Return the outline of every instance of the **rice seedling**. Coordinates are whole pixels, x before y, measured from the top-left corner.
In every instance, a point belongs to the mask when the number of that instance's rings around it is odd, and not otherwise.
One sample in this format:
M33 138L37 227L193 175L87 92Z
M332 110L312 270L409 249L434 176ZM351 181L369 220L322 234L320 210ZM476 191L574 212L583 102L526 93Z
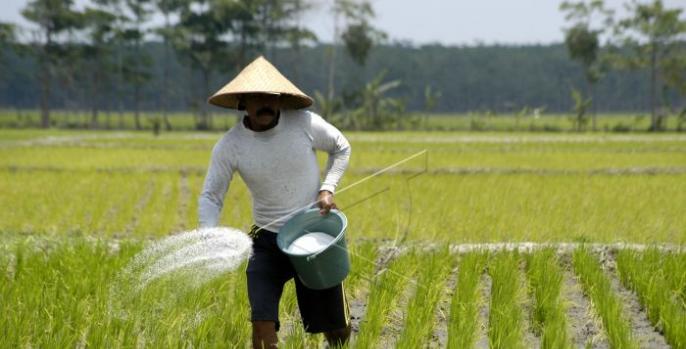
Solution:
M620 301L613 292L609 281L606 275L602 271L598 262L586 248L579 248L573 252L573 263L574 269L580 280L584 291L592 301L594 309L598 313L602 320L603 325L610 344L614 348L637 348L637 345L632 336L632 332L626 319L623 315L622 305Z
M485 267L487 255L479 252L474 252L464 255L460 260L458 272L457 287L451 299L450 314L448 325L448 348L472 348L475 343L478 330L478 313L480 300L479 291L480 279Z
M354 346L360 348L368 348L377 347L382 329L387 322L391 312L396 306L403 289L404 289L408 282L407 278L412 276L416 270L416 265L417 255L415 251L410 251L396 258L386 269L382 270L380 275L375 276L370 287L370 292L365 313L364 318L360 325L359 335L354 342Z
M684 242L686 237L680 232L686 221L686 179L686 139L678 135L633 135L629 136L490 134L423 133L350 133L355 152L342 186L368 175L370 170L401 159L422 149L429 149L429 173L411 182L415 214L408 230L410 239L432 239L449 242L521 240L557 241L573 239L601 241ZM209 160L210 149L221 134L174 133L155 138L145 133L85 132L75 134L25 130L28 141L46 144L21 143L27 139L9 140L0 149L0 204L14 209L0 212L0 229L34 233L79 231L84 234L120 234L128 230L138 236L163 234L177 226L194 227L197 223L197 199ZM384 195L392 206L387 215L370 215L379 199L369 200L350 212L351 236L389 238L388 228L406 220L407 178L397 173L378 177L370 189L350 191L336 197L342 208L378 188L391 187ZM221 224L247 229L251 221L248 189L237 175L225 201ZM149 206L158 205L164 219L147 217L158 214L157 209L136 208L151 186L170 195L151 194ZM424 166L424 159L404 165L398 171L416 171ZM187 176L186 193L168 183L177 181L182 172ZM610 172L594 173L600 164ZM646 168L652 169L650 177L639 172ZM21 132L0 130L20 138ZM49 143L60 139L68 143L56 145ZM440 225L433 217L442 217ZM177 212L186 217L175 217Z
M686 218L686 137L676 134L654 135L606 135L391 132L387 133L347 132L355 151L341 187L422 149L429 149L429 172L409 183L406 176L424 168L423 159L375 179L372 184L335 196L339 207L345 207L384 187L391 189L346 211L352 267L345 289L361 310L366 303L359 334L351 343L362 348L383 346L382 333L387 324L405 321L397 345L406 347L423 346L431 332L437 298L445 288L444 254L424 255L415 250L401 256L373 278L378 245L407 232L407 244L513 241L616 241L685 243ZM109 291L113 278L147 239L197 226L197 205L211 148L221 133L169 133L156 137L140 132L84 132L0 129L0 221L0 347L245 347L251 340L244 272L239 271L188 292L170 280L152 286L127 305L127 318L111 313ZM478 303L490 300L489 338L493 347L523 347L524 318L521 305L525 280L518 267L523 257L510 253L498 254L489 269L494 288L489 300L480 299L480 277L489 257L478 252L465 254L459 263L456 291L452 296L447 327L449 347L471 347L478 338ZM618 267L623 284L637 292L655 326L662 329L673 347L683 347L681 334L686 308L686 256L655 251L644 254L620 254ZM559 290L559 265L550 251L526 256L528 288L533 302L532 327L541 338L543 347L567 347ZM631 337L621 313L621 305L609 287L605 276L587 250L574 254L574 267L603 322L613 347L632 347ZM290 282L284 291L281 310L286 328L280 334L287 348L322 345L322 336L306 336L299 325L296 299ZM226 198L220 224L247 230L252 222L249 190L237 175ZM408 308L400 311L397 303L406 294L410 295ZM423 290L395 272L432 287ZM412 218L408 219L408 195L412 191Z
M415 292L405 313L403 329L396 345L397 348L417 348L422 347L428 344L434 324L434 315L440 296L444 289L444 285L455 259L450 255L449 250L445 249L438 252L423 255L418 262L417 270L421 272L417 279L415 286Z
M174 173L164 173L155 176L155 180L148 183L149 188L145 188L151 192L142 195L138 204L142 207L137 213L136 224L132 229L137 232L152 236L163 234L169 234L177 224L178 200L179 193L176 181L178 181L179 175Z
M0 275L0 295L3 299L0 308L4 315L0 320L3 336L0 347L121 347L146 346L156 347L183 346L225 347L229 344L243 347L250 341L249 319L244 273L237 272L217 279L198 289L179 287L185 281L173 278L161 280L151 285L133 298L112 298L112 287L117 286L115 276L140 248L140 243L119 243L117 253L110 244L77 239L71 242L53 242L38 248L43 242L27 240L19 243L11 249L13 257Z
M352 242L348 244L348 247L351 265L350 272L344 283L345 283L346 288L353 296L362 290L367 288L373 274L378 253L377 244L370 242Z
M524 240L537 241L567 241L571 238L610 242L620 239L636 242L679 242L686 238L679 230L686 222L686 216L678 214L686 209L686 176L625 176L617 178L597 177L562 177L494 175L474 176L432 175L412 181L414 210L408 238L455 242ZM0 230L33 233L63 233L79 231L85 234L119 234L129 229L131 234L153 236L171 232L177 221L183 219L187 228L197 226L197 198L202 187L203 176L192 175L188 177L189 194L186 202L185 217L175 217L182 203L177 199L166 199L154 192L172 184L180 177L169 174L108 174L96 172L82 173L10 172L0 171L0 186L6 189L0 197L3 206L13 209L0 211ZM398 175L379 178L379 185L392 187L382 198L391 205L386 215L369 214L381 198L363 203L348 213L351 222L350 237L387 237L392 233L386 228L407 220L405 180ZM244 184L236 180L227 196L221 220L222 224L247 229L251 221L248 191ZM342 207L357 198L344 193L336 198ZM161 221L151 215L167 216L166 221ZM656 192L669 192L671 195L648 195ZM353 181L359 177L351 176L346 181ZM134 216L140 218L140 223L133 222ZM442 217L440 225L434 217ZM569 187L581 188L570 192ZM150 194L150 202L144 199ZM466 200L454 200L455 196Z
M655 266L663 270L663 274L667 276L666 278L668 289L674 293L678 302L682 304L686 311L686 253L669 253L663 255L663 264Z
M521 303L522 289L520 274L518 270L520 263L520 255L516 252L503 252L495 255L489 265L488 270L492 280L489 321L489 343L491 348L525 348L523 337L524 325Z
M686 310L683 305L682 295L683 289L680 284L684 274L683 255L678 255L671 253L664 253L656 249L652 249L644 252L626 251L619 251L617 255L617 265L620 279L626 287L635 291L646 310L649 319L654 326L661 328L668 343L675 348L686 348Z
M560 298L563 274L553 249L542 251L526 255L526 272L529 283L529 292L533 301L531 318L533 323L532 327L536 335L541 337L541 348L572 348L567 329L564 304Z

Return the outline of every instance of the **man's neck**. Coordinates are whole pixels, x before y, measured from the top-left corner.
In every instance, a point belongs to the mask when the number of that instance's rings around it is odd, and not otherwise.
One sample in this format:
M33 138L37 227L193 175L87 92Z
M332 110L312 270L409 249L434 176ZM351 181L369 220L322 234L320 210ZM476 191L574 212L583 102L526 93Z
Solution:
M243 118L243 123L245 127L253 131L257 132L261 132L274 128L278 123L280 116L280 111L277 111L276 117L274 119L271 123L263 127L255 126L252 125L249 115L245 115Z

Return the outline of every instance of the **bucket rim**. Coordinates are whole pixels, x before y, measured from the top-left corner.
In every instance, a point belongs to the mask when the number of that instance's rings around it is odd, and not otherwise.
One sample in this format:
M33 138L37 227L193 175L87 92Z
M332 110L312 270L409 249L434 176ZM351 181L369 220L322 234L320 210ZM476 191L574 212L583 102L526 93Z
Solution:
M308 260L310 260L316 257L323 252L329 249L333 245L337 243L343 238L345 232L346 232L348 223L347 218L343 212L337 209L331 209L328 214L334 214L341 219L342 225L340 231L334 239L330 242L325 247L318 251L308 254L294 254L287 251L287 247L281 248L281 244L276 244L282 252L289 256L305 258ZM309 208L293 216L289 221L300 215L310 214L315 211L319 213L320 208ZM284 227L289 223L287 221ZM279 237L277 233L277 241Z

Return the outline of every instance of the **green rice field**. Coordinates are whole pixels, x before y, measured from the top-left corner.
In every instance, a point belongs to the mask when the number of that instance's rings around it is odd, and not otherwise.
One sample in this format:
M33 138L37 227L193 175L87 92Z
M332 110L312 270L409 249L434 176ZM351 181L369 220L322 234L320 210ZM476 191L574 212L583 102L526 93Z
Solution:
M418 127L423 130L438 131L535 132L564 132L577 131L573 113L560 112L535 114L533 110L525 116L510 112L497 114L482 112L442 113L408 112L403 117L414 119L412 129ZM643 133L650 127L650 114L646 112L629 112L619 113L597 113L596 130L602 132L625 133ZM51 126L62 129L84 129L93 128L92 115L88 110L52 110L51 115ZM0 128L28 129L41 127L40 110L18 110L0 109ZM97 129L135 129L134 113L127 111L106 111L98 112ZM192 113L174 111L167 113L169 124L174 131L190 131L195 129L195 118ZM234 125L237 119L237 114L213 107L211 129L216 131L225 130ZM166 129L162 113L157 111L140 111L140 129L152 130L158 122L163 133ZM666 115L663 126L666 131L686 131L686 121L676 115ZM589 116L585 130L592 130L592 123ZM345 115L335 116L344 119Z
M353 329L351 348L686 348L686 200L686 133L613 133L445 132L345 132L353 147L350 165L335 200L349 219L347 235L353 269L345 283ZM0 272L0 348L246 348L251 338L244 266L196 289L179 287L184 280L161 280L131 299L112 299L118 274L140 250L158 239L197 227L197 202L212 147L222 133L163 132L159 137L147 132L118 131L0 130ZM322 347L325 340L321 335L306 335L301 326L292 282L288 283L281 302L280 345L285 348ZM247 230L252 222L249 192L240 178L234 179L228 192L220 224ZM377 176L370 175L399 162L395 167ZM113 310L115 300L125 311Z

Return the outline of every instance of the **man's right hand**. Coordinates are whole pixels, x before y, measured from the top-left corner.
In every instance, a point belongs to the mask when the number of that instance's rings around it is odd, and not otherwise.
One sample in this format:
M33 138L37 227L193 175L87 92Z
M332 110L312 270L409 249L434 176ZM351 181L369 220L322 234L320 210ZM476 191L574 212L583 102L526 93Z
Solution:
M318 196L317 205L320 209L320 214L325 215L329 213L331 209L337 209L336 205L334 201L334 197L332 193L326 190L320 191Z

